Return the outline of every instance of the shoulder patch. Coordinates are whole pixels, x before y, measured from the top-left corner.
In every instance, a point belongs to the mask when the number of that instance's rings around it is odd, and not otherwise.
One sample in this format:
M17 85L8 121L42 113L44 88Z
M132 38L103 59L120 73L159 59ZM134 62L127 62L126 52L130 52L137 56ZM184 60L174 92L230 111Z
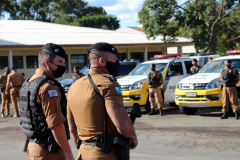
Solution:
M117 93L118 94L122 94L122 90L121 87L115 87L115 89Z
M50 98L53 97L58 97L58 93L57 90L53 89L55 90L48 90L48 94Z
M102 74L103 76L107 78L111 81L116 81L116 79L113 75L107 74Z
M48 81L51 85L55 85L55 82L51 81L53 80L48 80Z

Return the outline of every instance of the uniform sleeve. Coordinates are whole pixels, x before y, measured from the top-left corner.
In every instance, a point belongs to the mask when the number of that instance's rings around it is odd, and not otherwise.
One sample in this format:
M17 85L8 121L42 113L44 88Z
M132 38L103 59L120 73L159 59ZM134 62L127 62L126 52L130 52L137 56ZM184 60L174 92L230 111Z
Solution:
M67 104L67 119L69 119L73 120L74 119L73 116L72 112L70 108L70 104L68 102Z
M123 102L122 91L120 86L117 82L113 81L111 82L109 83L111 84L108 84L100 88L101 90L102 88L102 93L105 100L105 103L106 109L116 106L123 106Z
M61 97L61 94L57 86L55 85L50 84L47 82L40 87L38 97L38 104L39 102L42 106L42 109L44 114L46 118L46 123L47 121L48 128L52 128L52 127L65 121L67 121L66 120L61 111L60 101ZM51 94L51 93L55 93L56 94Z

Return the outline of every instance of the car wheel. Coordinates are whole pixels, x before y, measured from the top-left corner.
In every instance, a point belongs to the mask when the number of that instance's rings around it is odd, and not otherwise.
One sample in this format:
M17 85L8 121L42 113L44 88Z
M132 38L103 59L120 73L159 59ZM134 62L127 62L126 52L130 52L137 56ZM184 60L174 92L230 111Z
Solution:
M177 106L175 102L172 102L168 104L173 107L177 107Z
M198 108L193 108L181 106L179 106L179 109L182 114L189 115L193 115L197 112Z

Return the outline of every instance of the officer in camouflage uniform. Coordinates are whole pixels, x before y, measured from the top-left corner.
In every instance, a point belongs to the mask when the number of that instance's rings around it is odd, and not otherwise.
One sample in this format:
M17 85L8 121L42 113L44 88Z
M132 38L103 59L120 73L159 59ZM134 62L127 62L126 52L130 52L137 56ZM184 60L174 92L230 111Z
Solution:
M198 63L197 59L193 59L192 61L192 65L193 65L190 69L190 74L192 75L197 73L201 70L201 66L198 65Z
M79 79L80 78L84 76L84 74L80 73L80 70L78 66L75 66L74 69L74 74L72 78L73 80L72 84L73 83Z
M226 60L225 63L225 68L221 70L220 74L220 78L223 86L222 93L222 98L223 106L222 110L223 114L221 118L222 119L228 119L229 105L229 101L230 101L233 111L235 114L235 118L238 119L239 119L239 109L238 100L238 96L236 88L236 84L238 83L239 79L239 75L237 69L231 67L231 60Z
M154 115L155 113L155 99L156 99L159 111L159 115L162 115L163 101L161 89L160 87L163 82L163 78L161 73L157 71L156 70L156 66L157 65L153 64L151 66L151 72L149 72L147 76L147 80L149 87L149 100L151 105L151 109L150 113L147 114L150 115Z

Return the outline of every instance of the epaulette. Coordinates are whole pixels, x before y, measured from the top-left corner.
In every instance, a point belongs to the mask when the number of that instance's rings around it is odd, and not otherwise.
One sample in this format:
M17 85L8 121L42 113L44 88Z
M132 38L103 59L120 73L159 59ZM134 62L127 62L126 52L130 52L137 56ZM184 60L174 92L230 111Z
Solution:
M51 81L53 80L48 80L48 81L51 85L55 85L55 82Z
M102 74L103 76L107 78L111 81L117 81L115 77L113 75L107 74Z

